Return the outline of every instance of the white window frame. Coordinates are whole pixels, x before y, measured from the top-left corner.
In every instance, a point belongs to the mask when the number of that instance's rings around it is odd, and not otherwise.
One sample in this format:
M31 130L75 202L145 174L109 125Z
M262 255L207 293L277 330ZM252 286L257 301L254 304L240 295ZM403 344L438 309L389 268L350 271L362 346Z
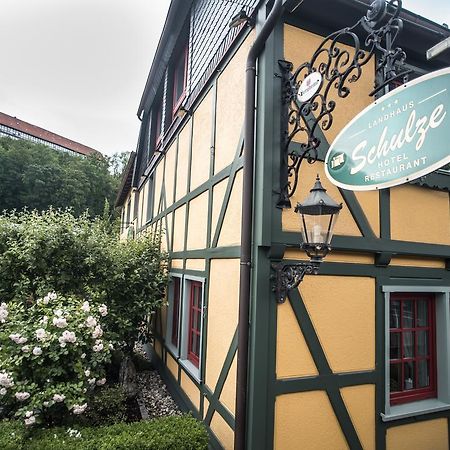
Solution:
M181 313L182 308L181 307L183 299L183 275L179 273L169 273L170 278L170 282L168 288L168 299L166 335L166 347L168 347L172 354L177 358L179 357L180 349L180 325L182 320ZM178 344L176 348L172 343L173 318L174 298L174 283L172 280L177 277L180 281L180 297L178 317Z
M450 409L450 286L383 286L382 289L384 293L385 301L385 411L381 415L383 421L390 421L407 417L437 412ZM390 405L389 366L390 324L389 320L390 302L390 293L417 292L435 294L436 334L436 347L437 389L437 397L435 398L411 402L398 405Z
M179 363L197 382L201 382L202 366L202 360L204 325L205 303L205 283L206 279L202 277L177 273L169 273L172 278L180 278L180 302L178 340L178 349L172 344L171 339L173 324L173 296L174 284L170 283L168 293L169 297L167 318L166 345L173 355L177 358ZM199 367L197 368L188 358L189 328L190 300L190 283L193 281L200 282L202 286L201 309L200 346L199 359Z

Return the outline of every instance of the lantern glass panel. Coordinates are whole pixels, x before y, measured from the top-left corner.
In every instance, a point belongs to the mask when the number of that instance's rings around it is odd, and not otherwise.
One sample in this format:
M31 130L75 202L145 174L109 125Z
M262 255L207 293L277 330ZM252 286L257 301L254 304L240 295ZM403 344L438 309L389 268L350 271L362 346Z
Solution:
M337 219L338 213L333 214L313 215L301 214L302 236L305 243L314 244L330 244L333 234L333 230Z

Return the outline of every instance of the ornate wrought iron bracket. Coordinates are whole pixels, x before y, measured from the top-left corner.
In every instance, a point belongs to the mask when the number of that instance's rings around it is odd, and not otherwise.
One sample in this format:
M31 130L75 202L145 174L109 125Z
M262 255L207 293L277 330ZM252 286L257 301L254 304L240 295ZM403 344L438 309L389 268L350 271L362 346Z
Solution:
M321 263L322 262L313 260L309 262L289 263L280 262L272 264L272 268L275 272L273 290L276 295L276 299L277 303L283 303L286 301L289 290L297 288L300 283L306 274L317 274Z
M279 61L282 81L282 119L280 189L280 196L277 204L278 208L291 208L290 198L297 188L299 170L302 162L314 163L318 157L318 148L321 143L322 132L330 129L333 123L333 115L336 105L336 98L346 98L350 93L350 85L357 82L361 77L363 68L375 55L376 59L376 72L374 89L369 95L388 92L390 84L400 79L405 82L410 71L405 69L406 54L401 48L393 46L403 27L403 23L399 16L402 8L402 0L375 0L370 6L365 16L352 26L337 31L326 37L314 53L310 61L304 63L294 70L293 64L287 61ZM314 73L318 74L311 98L300 100L299 94L303 81L307 84L312 79L307 77ZM300 151L290 150L291 141L300 133ZM364 36L361 46L360 35ZM346 42L346 47L341 42Z

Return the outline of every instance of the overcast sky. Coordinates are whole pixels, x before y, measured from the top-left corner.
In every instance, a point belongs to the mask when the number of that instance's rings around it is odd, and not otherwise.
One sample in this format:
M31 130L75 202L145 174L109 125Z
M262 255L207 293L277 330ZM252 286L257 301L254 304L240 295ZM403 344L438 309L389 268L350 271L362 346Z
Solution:
M171 0L0 0L0 38L1 48L0 71L0 111L55 132L108 154L135 149L138 134L139 124L136 113L151 63ZM404 7L439 22L450 24L450 0L404 0Z

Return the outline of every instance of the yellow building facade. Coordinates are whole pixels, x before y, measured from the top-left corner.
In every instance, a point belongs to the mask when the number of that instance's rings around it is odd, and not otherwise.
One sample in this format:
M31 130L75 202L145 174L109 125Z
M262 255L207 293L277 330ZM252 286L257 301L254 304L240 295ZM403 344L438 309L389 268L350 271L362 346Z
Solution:
M450 173L442 169L414 182L380 190L356 192L338 188L325 177L324 154L341 129L371 102L377 64L377 54L366 64L347 98L329 97L336 102L332 127L324 130L316 163L300 165L297 188L291 197L292 206L305 199L318 173L329 195L343 206L334 233L331 252L320 266L319 275L307 275L284 303L277 303L273 290L273 263L309 260L301 245L299 218L293 208L277 209L280 188L280 137L283 132L279 60L290 61L294 68L308 61L329 33L355 22L368 11L365 2L319 0L316 5L287 0L258 58L256 88L251 281L245 448L258 450L337 449L435 450L449 448L450 379ZM131 157L117 201L122 208L122 238L149 230L162 232L162 248L169 253L171 281L167 293L167 306L154 318L153 358L176 400L209 427L212 448L235 448L238 333L244 152L245 79L247 57L271 10L271 2L244 2L253 24L223 29L221 45L212 43L199 32L214 34L204 23L222 13L225 25L239 12L240 5L226 11L220 1L210 11L204 2L173 2L139 110L142 125L137 152ZM421 51L449 32L437 25L404 11L403 50L412 55L409 63L416 76L450 64L447 54L427 64ZM204 56L206 45L215 46L214 58ZM299 134L290 145L299 149L304 140ZM343 41L340 48L353 51L352 42ZM199 54L203 55L203 71L197 69ZM392 325L394 314L400 314L400 325Z

